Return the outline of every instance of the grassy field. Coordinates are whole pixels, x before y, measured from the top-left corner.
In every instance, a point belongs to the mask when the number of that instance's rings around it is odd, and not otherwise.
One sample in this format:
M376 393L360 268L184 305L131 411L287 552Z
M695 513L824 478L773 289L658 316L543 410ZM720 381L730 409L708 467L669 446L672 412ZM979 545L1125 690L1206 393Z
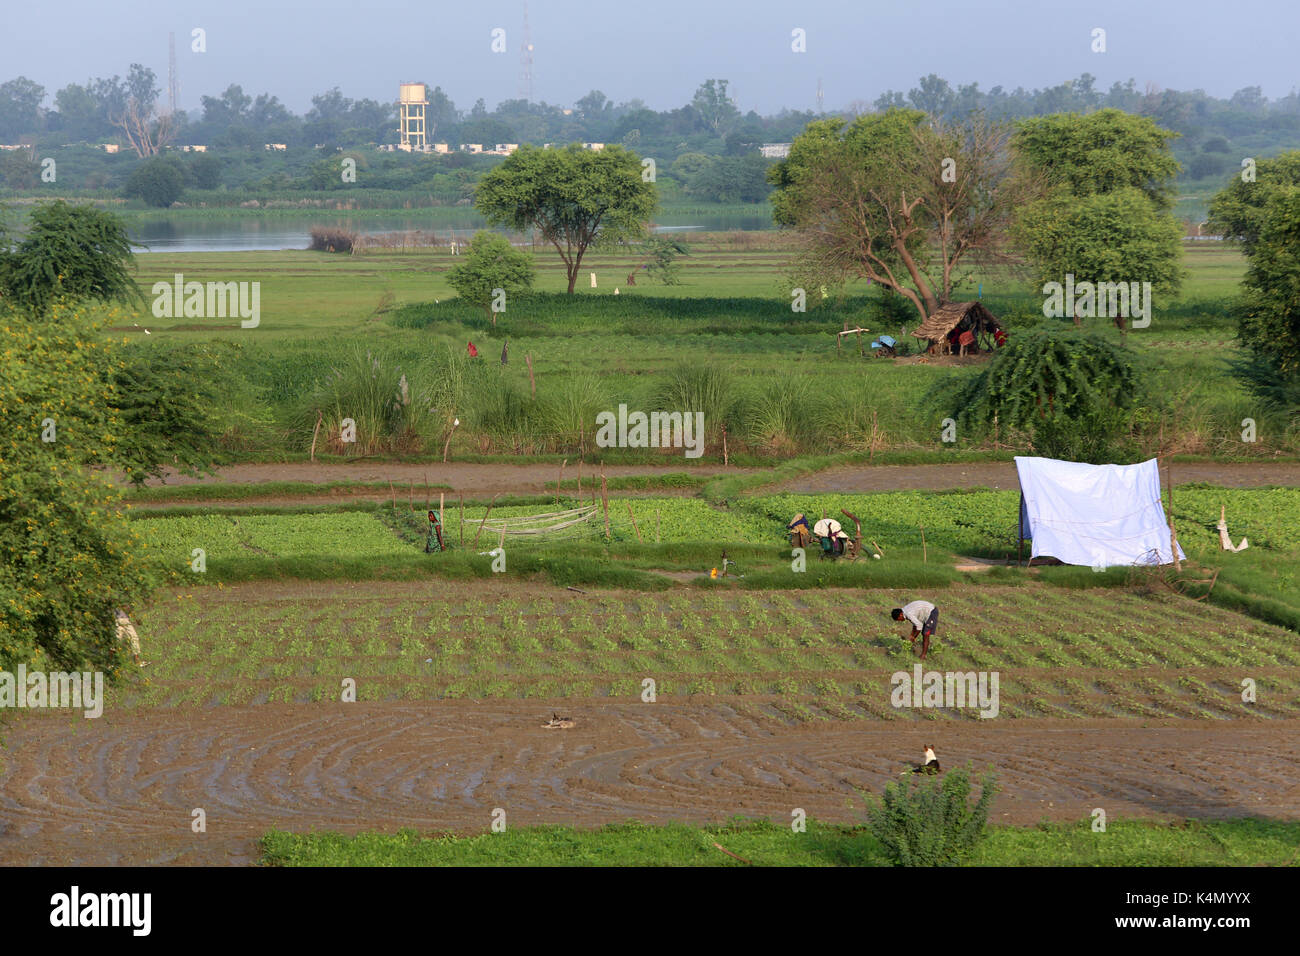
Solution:
M738 866L889 866L882 845L862 827L827 825L809 819L805 833L764 821L742 821L716 826L618 824L587 831L564 827L521 828L473 836L370 833L347 837L334 833L294 834L274 830L262 840L263 863L274 866ZM1046 824L1035 827L993 826L967 866L1296 866L1295 846L1300 842L1300 824L1247 819L1228 821L1157 823L1122 821L1109 824L1105 833L1093 832L1088 821L1073 825ZM716 849L716 843L744 860L738 860Z
M941 421L949 412L934 390L976 373L977 364L948 367L879 361L860 351L876 333L890 333L909 343L915 316L887 312L871 289L860 284L824 301L812 290L809 312L793 313L785 268L790 252L779 233L702 234L683 263L680 285L662 286L642 273L635 288L625 282L638 258L599 251L584 263L579 292L568 298L558 257L542 248L535 253L538 295L512 299L497 320L455 299L445 273L457 260L441 249L348 256L306 252L159 254L139 257L138 280L147 298L155 281L249 280L261 283L261 325L248 331L225 319L155 319L147 312L115 318L112 325L142 347L171 343L225 343L235 350L228 363L233 385L226 394L230 453L257 460L305 453L312 439L317 387L360 353L406 373L417 391L436 387L449 356L462 356L471 340L480 352L451 448L454 455L578 454L577 413L599 408L652 408L668 375L684 365L711 365L727 378L720 405L707 410L711 421L728 423L733 453L777 460L796 454L867 449L882 453L941 449ZM1229 307L1245 266L1239 249L1218 244L1187 244L1187 281L1180 299L1156 305L1152 326L1126 337L1141 362L1147 418L1167 414L1179 452L1229 457L1295 453L1296 427L1261 406L1227 373L1236 335ZM969 295L979 294L1014 335L1041 322L1042 296L1014 273L1001 269L970 276ZM996 452L992 435L962 433L954 447ZM835 332L846 326L872 329L861 344L851 338L837 349ZM1241 442L1242 419L1258 422L1258 441ZM722 458L716 432L704 450L706 461ZM441 435L424 437L424 454L441 452ZM623 451L622 456L651 461L652 453ZM586 273L597 273L600 288L588 289ZM589 433L582 453L594 456ZM508 344L509 365L497 360Z
M887 618L889 609L917 595L915 589L838 589L802 592L713 590L658 593L616 590L582 594L516 583L486 582L452 588L373 582L288 589L275 584L178 590L140 617L151 666L109 690L107 707L137 708L307 702L336 699L341 677L355 678L359 700L638 698L644 677L655 677L661 701L700 695L724 698L740 713L799 720L979 719L972 709L899 711L892 707L890 675L915 664L903 629ZM1300 653L1292 632L1171 594L1110 589L1066 590L1041 583L1006 586L992 582L958 584L929 595L942 607L942 625L926 666L943 670L994 670L1001 673L1001 717L1111 717L1186 718L1285 717L1300 715ZM1242 704L1239 683L1244 674L1259 682L1259 703Z

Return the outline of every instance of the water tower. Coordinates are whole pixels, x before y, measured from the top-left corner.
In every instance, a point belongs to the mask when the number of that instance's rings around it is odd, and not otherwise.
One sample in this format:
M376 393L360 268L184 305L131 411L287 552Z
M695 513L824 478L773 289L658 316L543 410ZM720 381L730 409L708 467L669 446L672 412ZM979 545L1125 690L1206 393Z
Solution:
M425 108L428 102L425 85L421 83L404 83L400 85L399 102L399 110L401 145L403 149L414 149L424 151L427 147L425 117Z

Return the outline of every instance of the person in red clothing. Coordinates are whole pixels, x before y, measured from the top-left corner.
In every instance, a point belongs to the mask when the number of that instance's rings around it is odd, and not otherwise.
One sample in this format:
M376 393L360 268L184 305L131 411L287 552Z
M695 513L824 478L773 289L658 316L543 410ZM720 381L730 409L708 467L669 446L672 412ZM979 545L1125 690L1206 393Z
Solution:
M469 357L473 358L478 356L478 350L470 340L467 349Z

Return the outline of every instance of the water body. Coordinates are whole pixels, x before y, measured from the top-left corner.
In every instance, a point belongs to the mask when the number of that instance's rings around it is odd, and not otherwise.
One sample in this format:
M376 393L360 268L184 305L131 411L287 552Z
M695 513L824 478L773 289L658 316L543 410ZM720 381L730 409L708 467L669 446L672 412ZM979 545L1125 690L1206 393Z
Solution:
M440 214L436 217L397 213L391 216L370 216L353 219L343 212L336 217L275 215L261 218L255 214L212 220L163 215L134 221L128 229L132 241L144 245L136 252L210 252L307 249L311 231L314 226L338 226L366 234L414 231L432 231L449 239L453 232L463 242L477 230L487 228L483 220L470 211L461 215ZM676 215L665 212L656 222L656 231L668 233L699 231L754 231L774 228L769 214Z

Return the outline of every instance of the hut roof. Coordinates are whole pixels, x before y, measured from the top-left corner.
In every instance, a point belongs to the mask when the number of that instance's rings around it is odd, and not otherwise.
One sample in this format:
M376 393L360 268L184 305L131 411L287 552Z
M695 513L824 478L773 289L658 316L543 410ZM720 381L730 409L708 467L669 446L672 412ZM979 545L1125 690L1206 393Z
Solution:
M956 303L949 303L941 307L933 313L915 330L911 334L916 337L933 341L943 341L949 332L969 314L973 315L977 328L981 328L990 321L996 325L996 320L992 313L978 301Z

